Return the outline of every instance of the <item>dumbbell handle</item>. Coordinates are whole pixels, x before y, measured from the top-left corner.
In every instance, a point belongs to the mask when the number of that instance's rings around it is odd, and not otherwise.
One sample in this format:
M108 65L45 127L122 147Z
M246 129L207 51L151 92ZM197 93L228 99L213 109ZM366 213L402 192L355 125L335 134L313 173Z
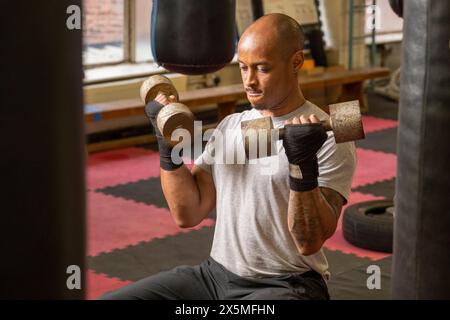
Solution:
M326 131L332 131L333 129L331 125L331 123L329 119L325 120L321 120L320 122ZM285 132L285 128L283 127L284 128L274 129L279 131L278 132L279 139L283 139L284 137Z

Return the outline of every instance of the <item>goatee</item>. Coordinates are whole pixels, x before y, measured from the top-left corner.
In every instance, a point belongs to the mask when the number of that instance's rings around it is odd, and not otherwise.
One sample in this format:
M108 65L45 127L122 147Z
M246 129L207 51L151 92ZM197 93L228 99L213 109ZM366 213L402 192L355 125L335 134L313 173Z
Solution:
M252 105L253 108L257 110L266 110L270 109L268 106L264 105Z

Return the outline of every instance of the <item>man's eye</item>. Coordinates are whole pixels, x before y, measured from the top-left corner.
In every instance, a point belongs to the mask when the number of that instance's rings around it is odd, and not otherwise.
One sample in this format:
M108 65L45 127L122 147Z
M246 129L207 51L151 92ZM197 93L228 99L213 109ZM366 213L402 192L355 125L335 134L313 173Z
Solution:
M258 68L258 71L265 73L269 72L270 70L267 68Z
M245 71L246 69L247 71L247 66L240 66L240 69Z

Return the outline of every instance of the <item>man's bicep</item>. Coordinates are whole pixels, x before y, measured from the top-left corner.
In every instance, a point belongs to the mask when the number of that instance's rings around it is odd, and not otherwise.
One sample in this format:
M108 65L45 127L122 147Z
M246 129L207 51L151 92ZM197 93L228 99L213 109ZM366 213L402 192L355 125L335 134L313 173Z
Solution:
M215 208L216 202L216 191L213 178L211 174L207 171L196 165L194 165L191 170L191 172L196 182L199 191L200 197L200 207L203 213L207 214Z
M344 204L345 204L350 194L352 182L356 167L356 151L353 143L347 143L337 144L333 141L329 142L327 145L318 157L319 161L319 175L318 180L319 186L328 188L340 194L344 199Z

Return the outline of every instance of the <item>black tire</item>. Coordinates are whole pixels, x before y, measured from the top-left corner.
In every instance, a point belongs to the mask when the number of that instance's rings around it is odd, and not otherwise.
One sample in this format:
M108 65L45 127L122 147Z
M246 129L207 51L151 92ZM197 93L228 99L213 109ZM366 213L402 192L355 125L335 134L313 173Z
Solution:
M346 208L344 212L343 221L343 235L345 240L358 247L371 250L392 253L393 243L393 215L390 209L387 213L386 209L393 206L393 200L374 200L355 204Z

